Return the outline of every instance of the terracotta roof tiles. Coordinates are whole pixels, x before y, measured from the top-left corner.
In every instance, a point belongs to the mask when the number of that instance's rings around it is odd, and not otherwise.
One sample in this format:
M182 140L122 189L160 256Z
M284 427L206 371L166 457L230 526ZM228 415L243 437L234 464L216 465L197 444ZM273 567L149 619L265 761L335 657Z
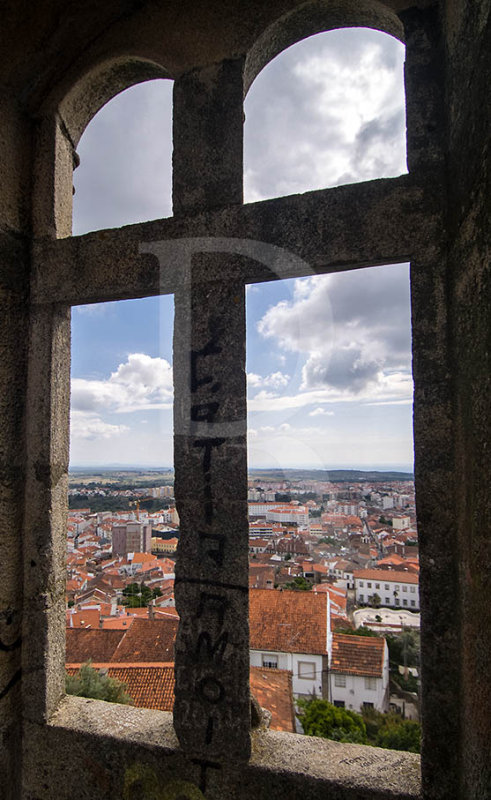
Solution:
M127 692L137 707L171 711L174 703L174 664L169 662L125 663L92 662L93 669L107 670L108 676L125 684ZM292 690L292 678L290 672L283 670L252 667L250 675L251 691L257 699L260 705L272 713L270 729L295 732L295 721ZM80 669L81 663L77 662L73 663L67 662L66 671L73 676Z
M360 570L355 570L353 574L356 579L365 579L379 581L383 582L388 581L403 583L419 584L419 576L409 571L402 571L390 569L362 569Z
M66 631L66 658L67 662L74 662L83 663L90 659L94 661L109 661L117 647L120 641L125 634L125 630L108 630L76 628L72 629L68 628Z
M365 676L382 677L385 651L386 646L385 639L376 637L362 637L362 636L333 633L332 650L330 669L333 672L355 675Z
M110 660L114 662L170 662L174 660L174 645L179 619L170 617L156 620L141 619L137 616L119 644L113 656Z
M318 595L311 592L291 591L273 591L266 589L251 589L249 598L250 606L250 648L256 650L272 650L282 652L310 653L325 654L327 635L327 600L325 595Z

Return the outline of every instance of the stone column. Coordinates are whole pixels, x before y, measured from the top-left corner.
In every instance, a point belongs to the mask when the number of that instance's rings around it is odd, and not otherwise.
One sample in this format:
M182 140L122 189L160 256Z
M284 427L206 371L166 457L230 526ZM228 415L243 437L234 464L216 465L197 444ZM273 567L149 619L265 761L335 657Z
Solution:
M24 592L23 715L26 723L43 724L54 711L64 692L66 539L69 443L70 355L70 307L52 303L32 303L30 309L27 390L26 454L27 462L23 543L24 555ZM57 118L50 115L40 121L37 128L32 211L33 235L39 239L52 239L70 234L72 205L71 187L73 150ZM24 740L24 757L27 764L32 756L32 748L26 725ZM31 280L36 281L36 263L32 264ZM39 729L34 727L32 737L39 735Z
M247 759L250 753L250 712L248 618L248 553L245 339L245 292L237 256L213 252L196 253L187 268L186 284L177 294L174 342L175 420L175 493L180 522L175 594L181 620L176 648L174 725L182 747L201 766L201 789L205 789L207 769L221 769L221 763ZM242 202L242 60L236 60L194 71L176 81L174 97L174 211L181 215Z
M3 800L12 800L20 796L21 771L22 657L22 549L22 526L25 483L25 396L27 361L29 274L29 233L31 124L17 101L4 90L0 95L2 180L0 196L0 369L1 379L0 402L0 712L0 795Z
M444 59L438 10L434 7L426 10L411 9L401 14L405 29L406 45L405 83L406 95L408 167L424 189L428 210L426 222L428 229L420 232L418 249L411 258L411 273L414 399L415 481L421 568L420 585L421 619L422 715L424 735L422 745L422 778L425 798L433 800L457 796L458 786L460 645L456 620L458 616L458 556L454 499L455 494L452 360L451 356L447 256L445 239L446 185L444 154L446 115L444 104L445 91L442 71Z

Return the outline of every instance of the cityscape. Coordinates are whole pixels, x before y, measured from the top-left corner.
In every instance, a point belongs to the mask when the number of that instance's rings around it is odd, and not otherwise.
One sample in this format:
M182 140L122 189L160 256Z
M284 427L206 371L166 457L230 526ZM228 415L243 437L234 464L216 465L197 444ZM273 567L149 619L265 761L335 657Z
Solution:
M414 486L412 474L355 471L251 470L248 487L250 628L250 692L265 713L270 729L312 733L310 720L316 708L345 710L365 728L347 731L338 719L336 732L317 734L348 741L360 741L398 749L419 750L419 568ZM75 693L84 692L74 678L87 670L87 661L103 679L122 682L129 702L137 706L170 711L173 705L174 647L179 619L174 596L175 565L179 543L179 516L175 505L172 470L96 470L71 471L67 536L66 651L67 684ZM372 729L372 741L365 734Z

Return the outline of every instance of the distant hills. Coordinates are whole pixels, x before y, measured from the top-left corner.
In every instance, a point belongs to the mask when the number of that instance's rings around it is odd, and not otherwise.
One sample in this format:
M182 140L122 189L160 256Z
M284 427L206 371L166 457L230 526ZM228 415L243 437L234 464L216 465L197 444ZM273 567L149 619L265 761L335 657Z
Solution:
M322 470L316 469L296 469L259 468L249 470L249 477L261 480L275 482L287 481L291 482L300 481L343 482L351 483L364 482L379 482L414 481L414 476L412 472L408 472L389 470L367 470L345 469ZM77 467L70 467L70 476L72 480L88 479L114 482L123 478L130 479L138 483L142 481L157 482L161 479L168 481L173 479L173 469L166 467L158 468L154 467L146 468L142 466L117 466Z
M297 481L346 482L351 483L362 482L414 481L414 476L412 472L385 471L369 470L369 471L349 469L326 470L306 469L250 469L249 473L250 477L276 482L285 481Z

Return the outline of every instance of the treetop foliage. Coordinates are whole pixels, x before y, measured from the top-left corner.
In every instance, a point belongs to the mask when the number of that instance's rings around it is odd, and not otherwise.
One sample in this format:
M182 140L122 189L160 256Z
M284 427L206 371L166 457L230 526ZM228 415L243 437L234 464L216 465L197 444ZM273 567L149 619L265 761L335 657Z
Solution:
M97 699L115 703L129 704L133 703L132 699L126 691L126 685L118 680L102 674L92 667L92 663L91 660L82 665L77 675L73 675L66 674L66 693L77 696Z
M301 710L298 716L306 735L317 736L343 742L359 743L388 749L401 750L420 753L420 726L418 722L403 719L400 715L392 713L384 714L373 709L365 709L362 714L342 708L337 707L325 700L314 697L310 699L299 699L297 703Z

